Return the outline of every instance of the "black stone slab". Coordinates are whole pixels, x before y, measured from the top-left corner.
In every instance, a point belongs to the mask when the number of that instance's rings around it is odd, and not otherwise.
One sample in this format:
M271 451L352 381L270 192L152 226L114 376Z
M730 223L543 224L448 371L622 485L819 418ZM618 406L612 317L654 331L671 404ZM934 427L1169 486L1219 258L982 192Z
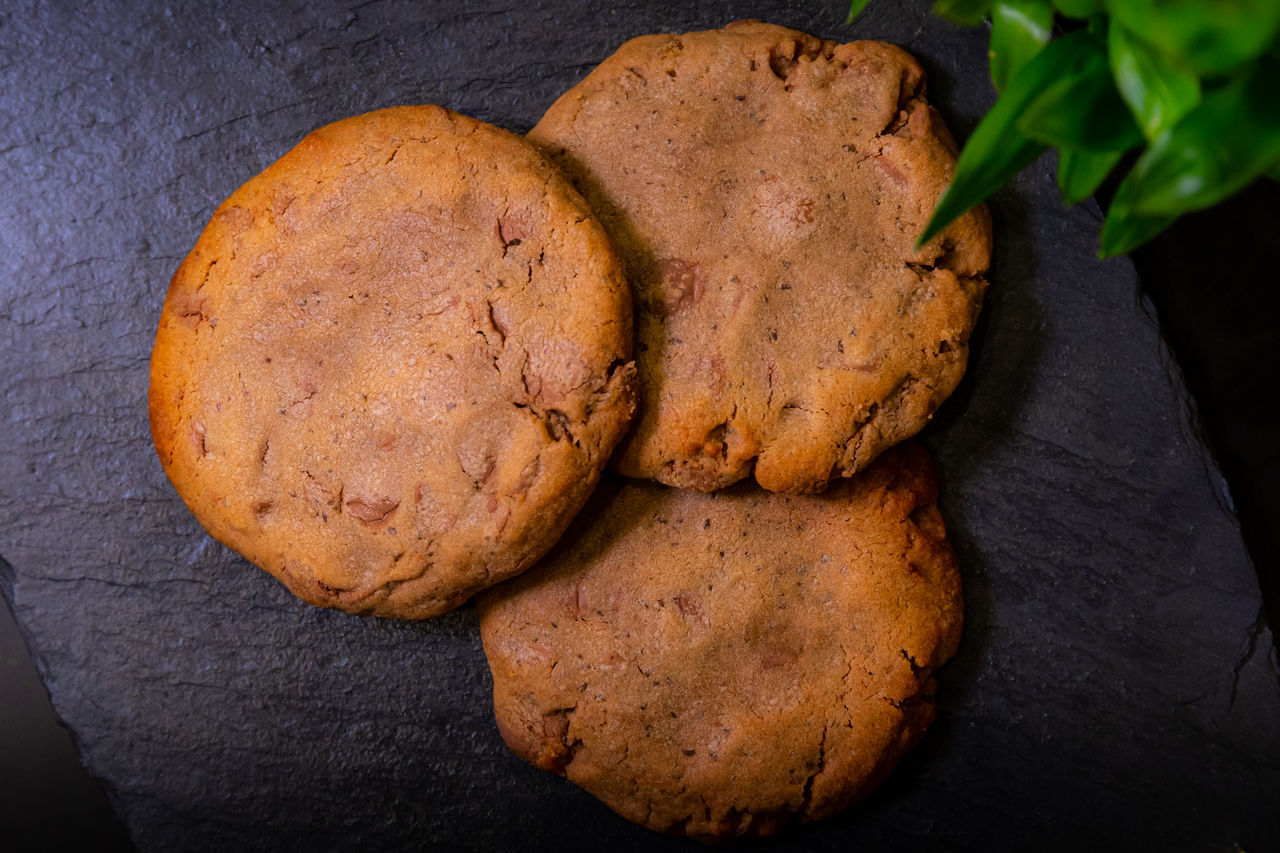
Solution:
M930 18L926 4L876 0L854 28L841 27L841 3L507 3L307 5L288 11L134 3L0 13L0 553L9 566L0 579L55 705L142 850L687 848L629 825L568 783L524 765L504 750L490 717L488 678L471 608L421 625L371 620L311 609L204 535L168 485L152 452L144 412L149 350L166 282L218 202L319 123L397 103L437 102L519 131L626 37L758 17L835 38L880 37L912 49L930 72L930 93L962 136L990 101L983 36ZM1096 208L1061 209L1044 162L996 198L998 256L970 375L928 432L944 477L942 505L965 572L968 626L960 656L943 671L938 724L878 794L836 819L796 830L763 846L797 850L1046 849L1280 850L1280 681L1255 582L1214 466L1188 426L1180 376L1165 355L1128 261L1095 261Z

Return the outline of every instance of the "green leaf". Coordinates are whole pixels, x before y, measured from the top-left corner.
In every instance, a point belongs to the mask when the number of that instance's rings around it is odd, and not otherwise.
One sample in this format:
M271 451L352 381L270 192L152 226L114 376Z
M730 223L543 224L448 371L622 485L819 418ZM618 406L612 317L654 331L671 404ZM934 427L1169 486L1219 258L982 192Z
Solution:
M1134 186L1127 177L1118 188L1106 215L1101 234L1099 256L1105 258L1126 253L1148 241L1169 226L1178 217L1174 216L1142 216L1133 212Z
M1057 179L1065 201L1068 205L1073 205L1091 196L1106 177L1124 155L1123 151L1105 152L1093 152L1067 148L1060 151Z
M1124 183L1133 212L1140 216L1170 216L1210 206L1239 191L1280 161L1280 57L1264 56L1248 74L1207 95L1203 101L1176 124L1151 143Z
M1065 15L1072 18L1085 19L1104 10L1106 5L1104 0L1054 0L1054 6Z
M991 9L992 25L989 50L991 77L997 92L1003 92L1021 67L1038 52L1051 38L1053 11L1047 0L999 0Z
M1171 224L1178 217L1138 217L1128 212L1116 213L1114 203L1109 211L1102 230L1099 256L1105 258L1127 253L1153 238Z
M1095 38L1084 32L1077 32L1052 41L1024 66L977 127L960 154L951 183L940 199L916 246L921 246L970 208L980 203L1010 177L1035 160L1044 150L1045 146L1022 133L1017 126L1019 117L1031 102L1035 100L1049 83L1077 71L1097 49Z
M984 20L992 4L992 0L937 0L932 8L935 13L963 26L976 26Z
M1267 177L1271 179L1271 180L1280 181L1280 162L1275 163L1267 173Z
M855 19L863 10L871 0L852 0L847 18L845 24L851 24Z
M1018 127L1023 133L1043 143L1062 148L1076 148L1089 151L1117 151L1132 147L1144 140L1128 108L1116 90L1102 41L1090 38L1090 47L1083 65L1071 73L1063 75L1030 104L1019 120Z
M1169 58L1130 33L1118 19L1112 17L1108 36L1110 65L1117 88L1128 105L1147 138L1153 139L1176 122L1199 102L1201 94L1199 79L1193 73L1176 67Z
M1274 40L1280 28L1280 3L1274 0L1128 0L1108 0L1108 10L1127 27L1176 63L1185 65L1202 74L1219 74L1227 72L1257 58Z

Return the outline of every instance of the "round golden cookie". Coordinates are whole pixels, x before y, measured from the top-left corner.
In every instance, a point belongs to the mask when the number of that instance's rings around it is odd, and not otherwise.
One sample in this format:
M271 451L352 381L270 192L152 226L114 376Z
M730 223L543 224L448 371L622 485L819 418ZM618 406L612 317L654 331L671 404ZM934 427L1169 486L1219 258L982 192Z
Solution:
M955 143L925 97L924 73L908 53L881 42L838 44L772 25L745 20L716 31L641 37L628 42L553 105L528 137L546 149L582 191L624 255L635 294L641 413L613 462L619 472L707 492L752 474L769 491L820 491L832 477L850 476L887 447L919 431L964 374L970 336L986 285L992 234L985 210L975 209L917 252L913 246L950 178L956 158Z
M437 106L380 110L320 128L223 203L170 283L152 355L149 407L154 444L166 472L193 513L211 534L284 582L300 598L318 605L377 615L422 619L456 607L478 590L523 570L552 545L586 498L633 412L630 303L623 270L604 233L581 199L529 142L504 131Z
M481 632L494 680L496 722L507 744L528 762L565 775L623 816L655 830L714 841L773 833L793 816L818 820L843 809L875 788L933 720L934 670L954 654L961 634L962 610L959 573L936 506L936 481L926 451L912 443L889 451L863 473L817 496L780 495L739 487L708 496L641 481L606 481L558 546L533 570L476 598Z

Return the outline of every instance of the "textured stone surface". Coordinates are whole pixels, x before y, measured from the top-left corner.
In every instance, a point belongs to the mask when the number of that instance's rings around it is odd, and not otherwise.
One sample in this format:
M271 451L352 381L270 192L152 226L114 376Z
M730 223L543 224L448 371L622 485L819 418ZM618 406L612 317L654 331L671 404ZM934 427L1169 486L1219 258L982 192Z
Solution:
M619 819L570 784L524 765L503 747L489 712L489 682L471 608L422 624L397 624L314 610L204 536L169 486L151 449L145 410L147 359L167 280L220 200L318 124L396 103L436 102L519 131L529 128L558 94L633 34L714 26L749 14L834 38L881 37L914 51L930 73L930 95L962 137L989 101L983 36L930 19L925 4L876 0L854 28L839 27L843 3L619 3L438 5L312 3L293 13L120 3L69 12L48 7L0 13L0 166L6 201L0 215L0 552L9 566L0 579L54 701L141 849L494 848L647 848L662 840ZM1041 162L994 200L998 253L969 376L926 433L943 475L941 504L966 579L967 629L959 656L940 672L939 720L881 791L843 816L778 837L778 849L1065 848L1084 843L1111 849L1272 849L1280 845L1280 683L1253 576L1215 471L1187 425L1181 389L1125 261L1095 261L1096 209L1060 209L1049 165Z

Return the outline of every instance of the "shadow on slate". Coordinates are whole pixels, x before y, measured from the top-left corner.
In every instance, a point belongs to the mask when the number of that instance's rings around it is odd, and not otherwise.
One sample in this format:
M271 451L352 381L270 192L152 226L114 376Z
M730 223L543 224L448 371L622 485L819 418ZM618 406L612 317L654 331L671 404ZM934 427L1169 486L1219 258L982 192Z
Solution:
M991 100L983 36L930 18L926 4L876 0L854 27L841 27L845 3L547 3L420 7L391 1L346 8L322 1L289 13L128 3L0 16L1 165L9 201L0 211L0 387L8 426L0 453L0 550L14 570L3 586L57 709L141 850L496 849L699 849L631 826L568 783L522 764L503 747L491 718L489 681L471 608L423 624L401 624L312 609L204 535L167 482L151 449L145 410L148 356L167 281L218 202L316 126L353 113L399 103L436 102L523 132L559 94L630 35L716 26L754 16L838 39L881 37L914 51L929 70L931 95L962 138ZM958 658L942 672L938 723L879 793L841 816L752 847L784 850L1077 849L1267 850L1280 848L1280 684L1256 585L1216 469L1186 423L1182 387L1167 380L1157 328L1140 304L1130 263L1095 261L1096 207L1060 208L1048 165L1040 162L996 198L997 260L969 377L927 433L943 474L942 507L962 563L968 600L966 637Z

